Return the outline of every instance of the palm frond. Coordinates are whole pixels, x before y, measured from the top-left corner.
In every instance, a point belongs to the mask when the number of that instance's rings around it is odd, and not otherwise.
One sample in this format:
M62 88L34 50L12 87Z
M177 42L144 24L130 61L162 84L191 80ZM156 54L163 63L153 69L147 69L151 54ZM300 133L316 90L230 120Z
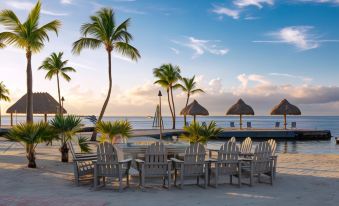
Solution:
M115 50L124 56L126 56L130 58L135 61L137 61L140 57L139 51L136 48L125 42L116 42L114 45Z
M72 52L75 54L80 54L82 50L86 48L95 49L99 48L102 44L103 43L99 40L94 38L82 37L84 38L81 38L75 42L73 44Z
M9 93L10 95L9 91L6 86L5 86L3 82L0 82L0 100L9 101L10 101L10 100Z
M80 148L81 152L86 153L91 153L92 150L91 149L89 143L88 145L89 138L87 137L81 136L79 137L78 138L78 144Z

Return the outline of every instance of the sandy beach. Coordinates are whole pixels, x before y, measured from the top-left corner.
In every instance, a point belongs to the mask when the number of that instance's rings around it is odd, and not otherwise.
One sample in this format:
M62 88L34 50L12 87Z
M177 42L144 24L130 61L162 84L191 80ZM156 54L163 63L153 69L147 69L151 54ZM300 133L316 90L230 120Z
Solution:
M267 184L257 183L252 187L244 185L240 188L227 184L220 185L217 189L211 187L203 189L194 185L186 185L183 190L173 187L170 191L158 185L150 185L142 189L137 186L137 178L133 179L131 187L120 193L109 187L94 192L90 183L84 183L78 187L74 185L72 163L61 163L57 144L52 147L39 144L37 150L37 169L26 169L26 160L23 147L16 143L12 148L4 152L4 147L1 148L0 157L0 205L48 205L52 206L61 205L163 205L277 205L337 205L339 201L338 193L339 187L339 155L279 154L278 174L273 186Z

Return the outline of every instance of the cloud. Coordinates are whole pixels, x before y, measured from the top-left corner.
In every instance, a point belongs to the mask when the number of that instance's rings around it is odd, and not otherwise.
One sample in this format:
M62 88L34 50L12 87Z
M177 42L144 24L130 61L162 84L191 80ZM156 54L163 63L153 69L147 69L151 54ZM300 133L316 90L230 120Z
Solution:
M215 44L221 41L217 40L208 40L198 39L194 37L187 37L187 41L183 42L175 41L171 41L179 45L187 47L193 50L194 50L195 53L193 54L192 58L196 58L206 53L206 52L215 55L222 56L228 53L229 51L230 50L226 48L222 48L219 46Z
M318 48L319 47L321 43L330 42L338 43L339 41L339 40L331 40L321 39L316 35L310 32L315 28L311 26L292 26L290 27L286 27L281 29L277 32L269 33L269 36L273 36L274 40L258 40L252 42L257 43L282 43L289 44L294 46L298 49L302 51Z
M234 3L234 4L240 8L246 7L249 6L255 6L259 8L262 8L263 6L263 4L274 5L274 0L236 0L232 2Z
M339 4L339 0L298 0L299 2L310 3L319 3L317 4L323 3L338 4Z
M277 76L290 78L299 79L306 83L311 82L312 80L312 78L304 76L300 76L284 73L269 73L269 75L273 76Z
M30 11L35 5L36 4L30 3L32 2L18 1L9 1L5 3L13 8L20 10ZM42 8L41 11L42 15L43 14L54 16L66 16L69 14L65 13L60 13L47 10Z
M233 18L234 19L239 19L240 12L242 11L238 10L234 10L236 9L233 10L225 7L218 6L214 6L214 10L213 8L212 12L217 14L221 16L221 17L225 15Z
M178 55L180 52L178 49L171 47L170 49L176 54Z
M60 0L60 3L63 4L72 4L73 2L73 0Z

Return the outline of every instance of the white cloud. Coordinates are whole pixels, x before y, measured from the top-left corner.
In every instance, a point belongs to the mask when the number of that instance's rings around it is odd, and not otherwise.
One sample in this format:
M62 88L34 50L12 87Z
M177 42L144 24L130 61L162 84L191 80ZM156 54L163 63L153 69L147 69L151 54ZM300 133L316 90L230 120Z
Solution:
M222 48L219 46L215 44L221 41L217 40L208 40L198 39L194 37L188 37L186 42L172 41L175 43L179 45L184 46L190 48L195 51L195 52L192 57L193 58L197 58L197 57L202 55L206 52L210 53L210 54L222 56L228 53L229 51L230 50L226 48Z
M277 32L270 33L269 35L273 37L275 39L273 40L264 40L254 41L252 42L259 43L284 43L292 45L302 51L318 48L319 47L321 43L329 42L338 43L339 41L339 40L333 40L321 39L316 35L310 32L315 27L309 26L290 26L292 27L287 27L283 28Z
M239 16L241 11L239 10L234 9L234 10L224 7L217 6L213 6L215 7L212 11L212 12L217 14L221 16L222 17L224 15L231 17L234 19L239 19Z
M293 74L281 73L269 73L270 76L277 76L290 78L299 79L303 81L304 83L308 83L312 81L312 78L304 76L292 75Z
M27 11L31 10L34 6L36 4L30 3L32 2L20 1L9 1L5 3L13 8L20 10L24 10ZM41 9L41 13L44 14L54 16L66 16L69 14L65 13L61 13L50 11L45 9Z
M249 6L255 6L259 8L262 8L263 6L263 4L274 5L274 0L236 0L232 2L237 6L241 8Z
M170 49L176 54L178 55L180 52L178 49L171 47Z
M326 3L339 4L339 0L297 0L300 2L304 2L309 3L307 2L312 3Z
M63 4L72 4L73 0L61 0L60 2Z

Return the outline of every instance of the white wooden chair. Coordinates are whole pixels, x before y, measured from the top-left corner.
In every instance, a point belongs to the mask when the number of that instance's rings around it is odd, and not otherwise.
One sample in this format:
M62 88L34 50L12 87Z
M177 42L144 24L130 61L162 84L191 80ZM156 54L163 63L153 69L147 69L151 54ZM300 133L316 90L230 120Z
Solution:
M253 184L253 180L255 175L258 177L258 181L261 182L261 175L265 175L269 176L269 182L272 186L273 184L273 167L271 155L271 147L268 142L262 142L256 146L255 151L253 155L253 158L243 159L242 162L243 162L241 167L242 169L242 177L249 177L250 181L250 186L254 185Z
M240 153L245 156L251 155L252 153L251 154L252 150L252 141L250 137L248 137L243 141L242 142L240 148Z
M241 185L241 163L238 159L240 154L240 151L238 147L235 142L229 141L228 142L221 146L220 150L218 153L218 158L214 168L210 168L211 174L210 172L210 176L214 176L215 178L215 182L214 186L217 187L219 178L221 176L229 176L230 178L230 184L234 183L233 182L233 176L239 177L238 178L238 182L239 188Z
M196 177L197 179L197 185L199 185L199 181L201 177L204 178L204 188L207 188L208 178L208 164L205 160L205 156L206 154L205 149L203 145L199 143L195 143L187 147L185 152L184 159L183 161L175 158L170 158L173 162L175 174L174 184L176 185L177 180L178 176L178 172L179 172L180 178L180 188L183 188L184 182L184 178L187 177Z
M275 179L276 175L276 171L277 165L278 155L276 153L276 146L277 148L276 141L274 139L270 139L269 141L268 139L268 142L271 147L271 157L273 161L272 162L273 166L272 164L273 170L273 176Z
M105 185L105 178L107 177L114 178L118 178L119 182L119 192L121 192L123 188L122 187L122 183L123 177L126 177L127 185L128 187L129 185L129 171L132 159L128 159L121 161L118 160L117 150L115 148L112 144L105 142L100 144L99 143L97 150L97 161L94 162L94 188L97 189L100 183L100 178L104 179L103 180L103 185Z
M93 179L94 167L94 166L92 161L97 159L97 156L95 155L84 156L80 153L75 153L73 146L71 142L67 142L68 146L70 149L72 155L73 165L74 169L73 169L75 180L76 185L80 185L80 181L84 180Z
M140 180L140 186L144 186L146 177L159 177L163 178L163 185L165 185L166 178L168 182L167 186L169 190L170 189L171 179L171 167L172 163L171 161L167 159L167 150L164 145L163 143L157 142L152 144L147 148L147 149L145 153L145 160L136 159L137 168L139 172Z

